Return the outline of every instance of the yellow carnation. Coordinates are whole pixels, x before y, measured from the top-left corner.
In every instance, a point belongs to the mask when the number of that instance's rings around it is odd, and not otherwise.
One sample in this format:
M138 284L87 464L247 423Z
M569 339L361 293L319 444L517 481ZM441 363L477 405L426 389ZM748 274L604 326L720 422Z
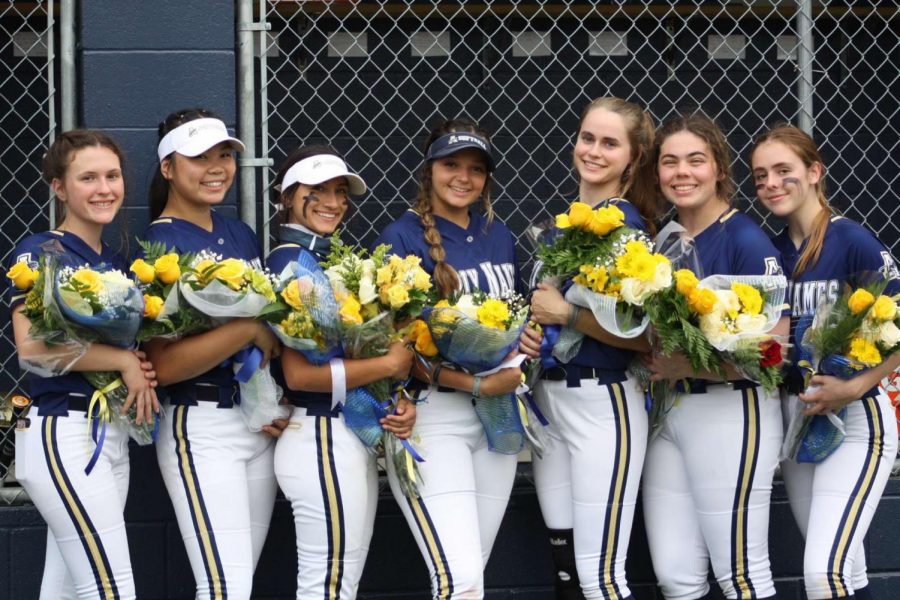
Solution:
M227 258L221 262L216 270L214 275L216 279L224 283L234 290L239 290L245 281L244 273L245 275L246 265L242 260L234 258Z
M295 279L288 283L288 285L281 291L281 295L285 302L291 307L297 310L302 310L304 306L301 298L299 280Z
M434 306L434 308L446 308L450 307L450 305L449 300L445 299L440 299Z
M570 207L568 215L568 219L572 227L586 228L593 217L593 211L589 205L581 202L573 202Z
M876 366L882 362L882 357L876 345L871 342L861 338L853 338L851 341L851 346L848 354L850 358L854 359L867 366Z
M891 321L896 317L897 311L897 307L894 301L889 297L884 295L880 295L873 305L869 315L870 317L879 321Z
M507 306L504 302L494 299L487 299L477 310L477 320L482 324L488 327L502 330L506 330L506 323L509 318L509 311Z
M695 274L690 269L679 269L674 274L676 281L676 288L678 292L685 296L690 296L690 295L698 285L699 281Z
M353 295L348 294L341 303L339 314L342 321L346 324L362 324L361 308L360 304Z
M147 263L142 259L139 258L134 261L130 267L130 271L135 273L136 276L141 283L148 284L153 282L156 276L156 272L153 266Z
M178 263L179 256L173 252L162 256L155 260L153 266L160 281L167 285L172 284L177 281L181 274L180 267Z
M736 293L742 307L742 312L746 314L755 315L760 314L762 310L763 302L761 294L755 287L737 282L733 282L731 287L732 291Z
M868 291L864 289L857 289L850 297L848 301L848 307L854 315L858 315L872 305L875 300L874 296Z
M12 280L13 284L20 290L28 290L33 286L38 276L38 271L30 268L27 263L23 261L19 261L8 270L7 277Z
M79 284L82 292L87 292L97 294L103 289L103 285L99 273L87 268L80 268L71 276L71 280Z
M161 297L144 294L143 296L144 300L144 317L153 320L157 319L163 307L164 301Z
M718 300L716 294L710 289L697 287L693 290L688 297L688 304L691 310L702 316L711 313L714 309Z
M643 282L648 282L652 280L656 272L656 260L652 257L644 244L637 241L628 241L625 247L625 253L617 257L616 262L616 271L622 276L635 278Z

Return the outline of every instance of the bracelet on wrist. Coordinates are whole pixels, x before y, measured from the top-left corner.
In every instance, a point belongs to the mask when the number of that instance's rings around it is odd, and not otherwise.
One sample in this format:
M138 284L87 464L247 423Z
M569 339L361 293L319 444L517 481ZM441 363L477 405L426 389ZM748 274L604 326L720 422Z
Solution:
M441 371L443 368L443 363L439 363L433 367L431 374L431 384L438 386L439 384L439 378Z
M577 321L581 308L581 307L570 303L569 308L568 317L566 326L571 329L575 329Z
M482 379L482 377L476 375L473 379L472 395L476 398L480 398L480 390Z

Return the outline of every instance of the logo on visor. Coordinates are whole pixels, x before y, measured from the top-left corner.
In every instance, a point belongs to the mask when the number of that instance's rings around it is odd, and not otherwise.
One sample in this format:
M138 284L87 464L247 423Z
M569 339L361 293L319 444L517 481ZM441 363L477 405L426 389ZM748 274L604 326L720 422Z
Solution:
M449 140L449 144L464 143L473 143L482 149L486 151L487 147L486 143L481 139L475 136L460 134L452 135Z

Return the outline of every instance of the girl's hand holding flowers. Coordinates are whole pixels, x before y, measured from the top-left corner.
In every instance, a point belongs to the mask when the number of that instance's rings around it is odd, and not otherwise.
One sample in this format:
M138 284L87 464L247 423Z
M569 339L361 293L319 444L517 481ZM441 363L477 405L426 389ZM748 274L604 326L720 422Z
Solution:
M120 409L120 414L126 415L132 404L136 404L136 413L134 421L136 425L153 424L153 413L159 413L160 407L155 390L156 385L155 372L151 363L145 360L142 352L126 351L120 352L121 362L116 368L120 373L128 392L127 396Z
M515 392L515 391L522 382L522 370L518 367L511 367L502 369L490 375L483 377L480 386L480 395L483 397L490 397L501 396Z
M404 380L408 378L413 363L414 353L410 349L406 340L399 340L391 343L384 357L386 363L388 367L387 372L392 380Z
M531 358L535 359L540 357L540 349L543 336L539 326L529 325L523 329L522 333L519 340L519 351Z
M561 292L556 287L543 283L539 283L531 298L531 317L533 321L541 325L566 325L571 308L569 302L565 300Z
M647 354L643 355L643 363L652 373L650 380L652 382L668 380L673 386L676 381L687 378L694 377L696 374L687 356L681 352L675 352L666 356L657 353Z
M799 395L799 399L806 404L802 414L809 416L826 413L830 411L836 413L853 401L861 397L867 391L860 384L861 378L841 379L837 377L817 374L811 377L807 390Z
M380 420L385 431L392 433L401 439L407 439L411 436L416 419L416 409L415 404L406 397L401 395L397 402L395 411Z

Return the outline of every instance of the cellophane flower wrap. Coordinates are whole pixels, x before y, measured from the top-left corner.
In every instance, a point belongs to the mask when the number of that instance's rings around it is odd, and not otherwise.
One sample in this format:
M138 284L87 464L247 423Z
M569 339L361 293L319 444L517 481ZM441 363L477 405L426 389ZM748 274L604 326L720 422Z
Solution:
M849 290L834 303L819 305L815 315L800 317L796 327L795 366L801 370L808 391L812 391L808 380L815 374L829 375L842 379L849 379L881 363L900 349L900 295L892 297L884 294L886 283L878 277L875 282ZM794 459L798 462L820 463L833 453L844 439L843 420L846 415L846 406L838 412L811 416L802 414L803 402L793 399L788 409L788 426L782 451L782 458ZM858 280L871 280L872 276L867 274L856 278Z
M290 262L278 277L275 285L277 301L269 305L258 316L267 322L272 330L285 346L301 353L312 364L321 365L342 354L340 321L338 316L339 308L329 280L313 255L301 250L296 261Z
M21 280L27 290L23 312L30 322L29 337L43 342L50 351L41 355L31 354L29 360L19 360L22 368L43 377L65 375L94 342L127 349L134 346L144 310L143 297L133 281L120 271L102 265L64 266L59 257L65 252L57 241L44 244L37 271L22 277L23 267L16 266L7 274L18 286ZM153 424L135 425L136 409L133 404L126 416L119 412L129 393L117 371L83 371L79 373L96 389L89 402L88 413L89 433L98 445L86 469L89 473L102 447L107 422L121 419L132 438L142 445L153 442Z
M390 245L380 245L369 254L365 249L354 249L334 237L329 255L323 264L339 307L338 313L341 322L344 354L347 358L365 359L384 355L392 342L403 338L415 325L409 321L420 314L425 305L432 301L432 284L430 276L421 267L419 257L390 255ZM380 420L395 410L400 396L406 393L405 382L396 383L387 378L348 391L342 409L345 423L369 449L376 453L383 444L386 459L393 462L402 488L408 497L417 495L418 470L415 463L422 460L409 440L401 440L383 429ZM396 330L403 324L403 332Z
M234 318L256 318L271 304L277 302L272 274L239 258L225 258L209 251L202 251L194 256L189 270L181 274L178 284L179 295L195 309L217 323L224 323ZM236 354L230 361L240 388L240 408L245 422L251 431L259 431L274 420L289 417L290 407L281 404L282 391L271 374L268 366L260 367L263 356L261 350L253 346L248 346Z
M432 338L442 357L447 361L471 374L482 375L495 371L516 347L526 322L528 308L524 298L513 292L493 298L480 290L470 294L463 294L452 302L444 300L425 310L423 316L428 325ZM512 393L500 396L475 397L475 411L484 427L490 450L504 454L517 454L523 448L525 437L517 394Z
M602 328L619 337L632 338L641 335L650 321L642 307L648 298L671 285L673 273L668 258L654 251L653 243L644 232L625 226L625 215L619 207L612 203L607 203L595 209L581 202L574 202L567 212L556 216L556 225L562 232L551 245L543 244L537 253L542 263L542 277L563 280L572 279L573 284L564 292L567 302L590 309ZM567 362L577 354L584 336L576 330L563 328L555 345L553 355L562 362Z

